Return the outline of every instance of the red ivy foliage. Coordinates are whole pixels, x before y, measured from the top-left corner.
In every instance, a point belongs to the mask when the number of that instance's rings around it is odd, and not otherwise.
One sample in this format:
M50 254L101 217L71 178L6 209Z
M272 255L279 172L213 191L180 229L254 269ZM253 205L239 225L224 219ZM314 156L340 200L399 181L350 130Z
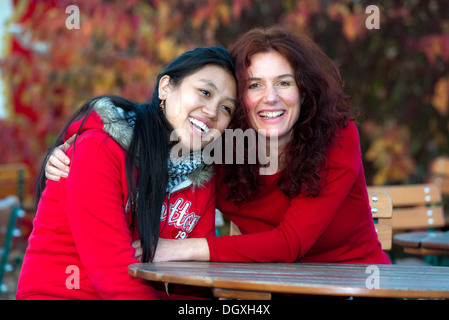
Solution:
M449 4L444 0L422 1L364 1L336 0L332 1L288 0L267 1L255 0L141 0L85 0L75 1L79 11L79 29L68 29L66 23L72 13L65 11L73 1L61 0L16 0L14 15L10 23L11 33L7 39L10 50L0 64L4 82L7 86L9 117L0 121L0 163L23 162L29 164L31 171L35 173L46 150L74 110L86 99L102 94L116 94L138 101L145 101L151 94L156 75L166 63L182 52L197 46L212 45L226 46L240 34L255 26L281 25L293 31L307 33L318 42L340 67L346 83L346 89L366 120L360 122L368 183L398 183L419 177L420 167L437 154L449 153L447 137L449 129ZM375 4L380 10L380 29L368 29L365 23L370 14L365 11L366 7Z

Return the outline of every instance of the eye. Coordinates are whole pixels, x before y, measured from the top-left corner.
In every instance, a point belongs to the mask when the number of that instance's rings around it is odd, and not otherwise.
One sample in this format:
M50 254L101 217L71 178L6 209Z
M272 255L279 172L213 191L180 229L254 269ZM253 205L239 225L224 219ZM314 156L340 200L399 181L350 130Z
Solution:
M282 86L289 86L290 84L290 82L288 81L281 81L279 84Z
M249 89L253 89L261 87L260 86L260 84L258 83L253 83L249 85Z
M206 96L209 97L210 97L210 92L206 90L202 89L199 91Z
M221 108L228 112L230 115L232 111L231 108L227 107L229 106L222 105Z

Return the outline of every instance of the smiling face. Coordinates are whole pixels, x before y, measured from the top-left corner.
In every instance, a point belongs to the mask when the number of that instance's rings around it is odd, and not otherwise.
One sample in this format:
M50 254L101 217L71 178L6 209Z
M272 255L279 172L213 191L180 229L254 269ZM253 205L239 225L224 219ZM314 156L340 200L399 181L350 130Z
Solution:
M251 56L251 64L248 68L247 91L245 97L245 102L249 116L250 122L253 128L258 131L265 130L267 138L274 135L278 137L279 146L282 147L290 140L292 129L299 117L301 102L299 89L295 81L294 73L289 63L282 55L275 51L258 53Z
M183 145L193 151L199 150L212 141L218 134L222 134L229 124L233 113L235 109L236 91L236 83L232 75L222 68L214 65L207 65L194 73L184 78L180 84L176 86L170 83L170 77L167 75L161 78L159 85L159 98L165 101L165 116L175 130L178 137Z

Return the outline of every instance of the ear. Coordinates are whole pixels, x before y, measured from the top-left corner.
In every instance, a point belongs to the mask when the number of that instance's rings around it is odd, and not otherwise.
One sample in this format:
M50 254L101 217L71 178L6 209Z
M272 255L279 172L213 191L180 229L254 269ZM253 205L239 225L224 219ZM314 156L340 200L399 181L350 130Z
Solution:
M170 76L166 75L165 75L160 79L158 87L158 95L160 100L165 100L167 99L167 95L169 91L170 85Z

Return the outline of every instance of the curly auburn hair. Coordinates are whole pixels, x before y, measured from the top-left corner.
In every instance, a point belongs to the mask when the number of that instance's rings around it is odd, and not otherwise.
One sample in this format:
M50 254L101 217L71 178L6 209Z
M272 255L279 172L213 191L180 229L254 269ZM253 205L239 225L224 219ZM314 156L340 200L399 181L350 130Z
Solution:
M338 69L332 60L311 40L304 36L298 36L276 27L267 29L256 28L249 31L232 44L229 50L235 62L236 74L238 81L238 107L231 123L231 129L240 128L244 130L251 128L244 98L248 89L248 68L251 64L251 58L254 54L275 51L282 55L290 64L294 72L295 80L301 94L304 98L301 107L299 118L293 127L291 140L283 151L282 158L282 172L278 185L284 194L290 199L299 195L310 196L318 196L325 184L324 172L328 151L338 130L345 127L350 120L354 120L351 108L350 97L344 93L342 80ZM227 200L238 204L255 198L260 190L259 172L260 164L245 164L224 165L224 179L229 191ZM251 146L246 146L246 153Z

